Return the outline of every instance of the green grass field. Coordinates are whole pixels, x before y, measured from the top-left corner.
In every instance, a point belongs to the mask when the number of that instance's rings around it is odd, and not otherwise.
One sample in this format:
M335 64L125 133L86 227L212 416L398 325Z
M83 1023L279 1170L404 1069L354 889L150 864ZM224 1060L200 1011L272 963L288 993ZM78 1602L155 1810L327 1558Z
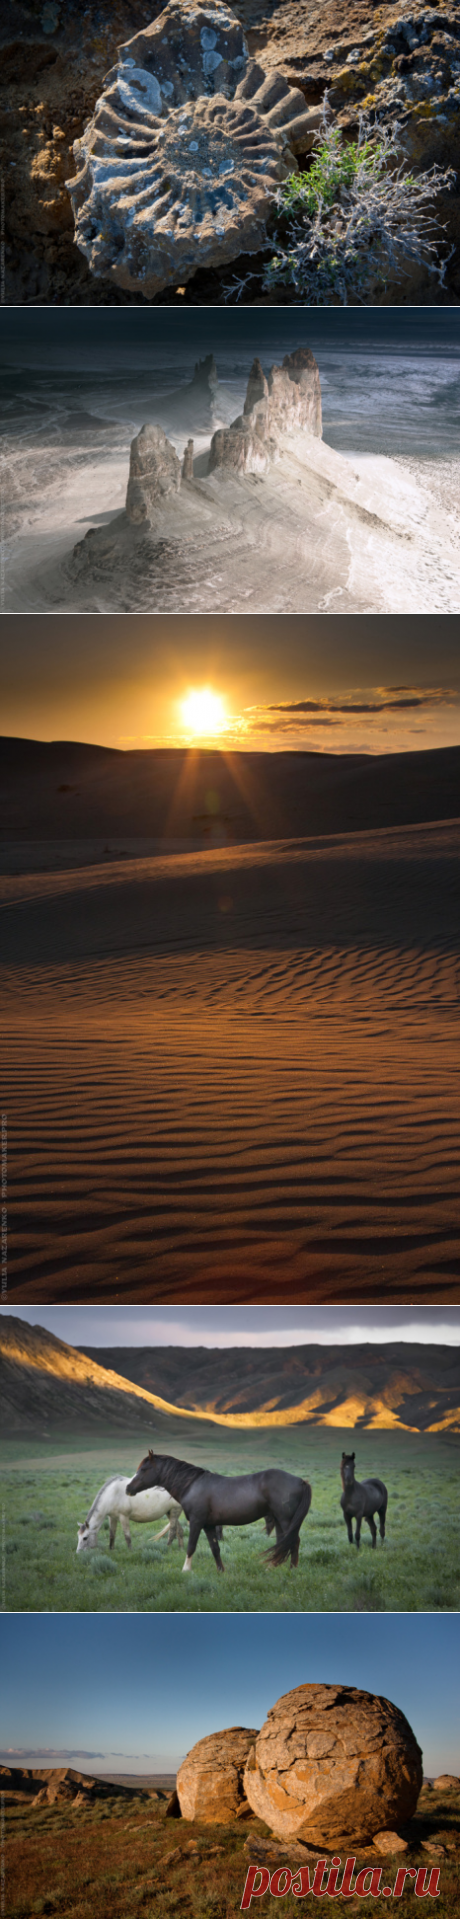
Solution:
M387 1431L367 1432L309 1427L233 1432L202 1423L171 1420L170 1431L157 1442L160 1449L222 1472L237 1473L277 1465L310 1479L313 1489L312 1508L301 1530L299 1568L267 1569L263 1556L266 1543L263 1523L225 1531L222 1549L226 1575L218 1575L204 1534L200 1539L190 1575L182 1575L183 1551L155 1538L162 1524L132 1526L132 1551L128 1551L119 1527L113 1552L108 1547L108 1521L100 1533L98 1549L76 1557L77 1523L83 1519L99 1487L112 1472L133 1473L149 1442L138 1432L97 1441L63 1433L53 1439L4 1444L3 1503L5 1513L6 1581L3 1609L21 1611L394 1611L456 1611L460 1609L460 1550L458 1520L458 1441L454 1438ZM387 1538L372 1551L369 1530L363 1526L360 1552L350 1547L340 1507L340 1460L342 1449L356 1452L356 1477L380 1476L388 1486Z

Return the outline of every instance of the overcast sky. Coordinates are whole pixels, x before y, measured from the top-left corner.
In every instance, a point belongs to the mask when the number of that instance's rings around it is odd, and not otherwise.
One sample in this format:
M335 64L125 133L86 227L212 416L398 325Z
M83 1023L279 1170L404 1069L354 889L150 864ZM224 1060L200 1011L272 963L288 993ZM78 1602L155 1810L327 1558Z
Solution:
M460 1623L457 1615L294 1615L154 1615L48 1615L8 1616L3 1620L3 1763L55 1765L67 1763L83 1770L174 1770L185 1752L201 1737L230 1725L261 1726L269 1709L282 1694L304 1682L342 1683L382 1694L403 1709L423 1749L425 1773L460 1770Z
M36 1308L14 1306L14 1315L33 1325L40 1325L70 1344L81 1346L141 1346L274 1347L308 1343L352 1345L368 1341L383 1342L403 1340L427 1343L460 1345L460 1307L368 1306L353 1307L235 1306L156 1307L134 1306L43 1306Z

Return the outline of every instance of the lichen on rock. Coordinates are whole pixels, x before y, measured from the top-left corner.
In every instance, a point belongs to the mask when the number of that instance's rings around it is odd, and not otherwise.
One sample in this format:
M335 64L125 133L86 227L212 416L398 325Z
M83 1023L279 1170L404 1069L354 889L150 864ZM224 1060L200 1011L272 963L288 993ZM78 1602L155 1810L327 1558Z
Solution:
M149 298L178 280L186 283L198 267L223 265L242 252L257 252L266 240L266 223L278 185L296 165L295 153L306 148L319 123L319 113L307 109L302 93L278 73L269 74L249 57L241 26L222 0L170 0L160 17L120 48L118 65L110 71L90 122L73 146L78 172L67 184L74 211L76 241L94 274L111 277L121 287Z

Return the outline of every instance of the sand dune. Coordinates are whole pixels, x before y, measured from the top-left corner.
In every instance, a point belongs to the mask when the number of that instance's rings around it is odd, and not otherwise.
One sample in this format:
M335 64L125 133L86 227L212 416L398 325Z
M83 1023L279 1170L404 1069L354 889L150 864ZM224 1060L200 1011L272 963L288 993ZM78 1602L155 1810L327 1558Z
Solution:
M460 1268L458 1077L458 823L335 836L328 841L272 843L6 878L2 883L3 1000L5 1104L10 1116L10 1300L80 1299L150 1300L349 1300L365 1298L378 1280L380 1299L457 1300Z

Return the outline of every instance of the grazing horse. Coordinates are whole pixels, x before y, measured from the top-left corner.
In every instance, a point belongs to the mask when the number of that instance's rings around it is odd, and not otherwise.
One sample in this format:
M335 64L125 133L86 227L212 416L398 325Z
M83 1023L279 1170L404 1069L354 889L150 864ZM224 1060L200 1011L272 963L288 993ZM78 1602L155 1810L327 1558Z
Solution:
M159 1456L149 1451L127 1489L129 1495L137 1499L150 1484L163 1485L180 1501L190 1526L187 1550L183 1571L189 1573L200 1533L204 1528L218 1571L224 1570L219 1548L218 1527L249 1524L262 1517L270 1522L269 1530L276 1529L276 1544L266 1555L267 1561L278 1567L290 1556L292 1567L297 1566L299 1553L299 1528L310 1508L311 1488L308 1482L275 1468L239 1477L227 1477L187 1463L171 1456Z
M140 1499L133 1500L127 1493L129 1476L114 1475L106 1482L99 1491L85 1520L78 1527L77 1553L96 1546L103 1521L108 1515L110 1523L109 1549L114 1547L117 1524L119 1519L127 1546L131 1548L130 1518L137 1523L149 1522L168 1514L168 1523L156 1537L161 1538L168 1532L168 1545L175 1538L183 1546L183 1533L179 1521L181 1506L159 1484L153 1484Z
M372 1548L376 1546L376 1528L373 1515L378 1512L380 1536L383 1541L385 1534L385 1520L388 1496L387 1489L381 1479L373 1478L359 1483L355 1478L355 1452L348 1456L342 1452L341 1471L343 1490L340 1502L348 1532L349 1542L359 1548L361 1525L364 1518L372 1534ZM353 1537L353 1516L356 1520L355 1541Z

